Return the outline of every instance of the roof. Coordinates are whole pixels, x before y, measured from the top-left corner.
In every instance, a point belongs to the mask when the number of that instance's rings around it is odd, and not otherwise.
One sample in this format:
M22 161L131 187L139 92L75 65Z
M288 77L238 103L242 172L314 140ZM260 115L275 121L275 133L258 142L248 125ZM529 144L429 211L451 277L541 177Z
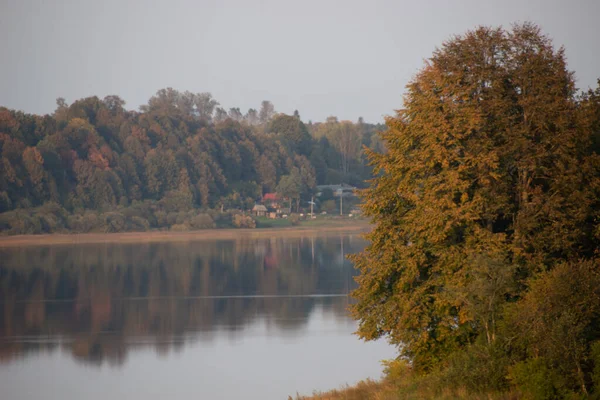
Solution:
M263 201L267 201L271 200L272 201L279 200L279 197L277 193L266 193L263 197Z
M252 210L253 211L262 211L266 212L267 210L267 208L263 205L259 204L255 204L255 205Z

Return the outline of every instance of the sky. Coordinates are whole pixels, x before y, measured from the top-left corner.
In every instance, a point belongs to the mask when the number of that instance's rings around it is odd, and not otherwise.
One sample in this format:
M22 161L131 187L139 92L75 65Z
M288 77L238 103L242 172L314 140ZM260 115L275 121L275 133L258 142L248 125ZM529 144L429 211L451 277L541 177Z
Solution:
M127 109L137 109L159 89L169 87L182 91L209 92L226 108L239 107L244 112L250 108L259 108L262 100L271 100L277 111L290 114L297 109L303 120L321 121L332 114L340 119L357 120L361 115L367 122L379 122L402 106L402 96L406 85L436 48L451 37L481 25L510 27L511 23L529 21L536 22L557 46L565 46L569 69L575 71L578 88L595 87L600 74L600 0L514 0L492 1L481 0L361 1L295 0L195 0L146 1L138 0L0 0L0 105L36 114L52 113L56 107L56 98L63 97L69 103L84 97L117 94L125 100Z

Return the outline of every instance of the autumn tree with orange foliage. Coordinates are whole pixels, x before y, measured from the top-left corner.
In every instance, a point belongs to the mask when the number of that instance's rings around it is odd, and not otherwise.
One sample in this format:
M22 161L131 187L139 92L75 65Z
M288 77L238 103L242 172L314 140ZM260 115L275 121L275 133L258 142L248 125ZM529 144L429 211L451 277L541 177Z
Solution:
M593 92L583 100L577 98L573 74L567 70L564 49L556 49L538 27L528 23L508 29L481 27L443 43L407 87L403 108L386 121L388 129L381 135L389 152L382 154L368 152L377 175L363 194L365 213L372 218L376 228L368 234L369 244L365 251L352 257L361 272L352 312L360 322L358 333L364 340L387 336L417 373L425 374L451 367L456 355L478 346L480 353L493 360L492 354L499 353L503 359L498 379L489 385L505 389L520 382L518 378L508 379L510 363L526 362L534 354L516 350L518 342L532 337L526 328L509 332L505 325L516 324L514 317L536 297L532 295L521 301L532 282L549 274L556 266L568 261L576 265L584 260L594 266L581 273L597 270L599 194L598 113L594 114ZM591 343L600 338L597 307L580 322L586 335L572 338L584 342L570 371L563 370L564 382L560 393L586 393L592 385ZM473 388L490 377L473 377ZM556 359L545 362L550 370L556 367ZM486 362L481 356L474 364ZM597 297L599 289L589 289ZM555 296L570 296L566 291Z

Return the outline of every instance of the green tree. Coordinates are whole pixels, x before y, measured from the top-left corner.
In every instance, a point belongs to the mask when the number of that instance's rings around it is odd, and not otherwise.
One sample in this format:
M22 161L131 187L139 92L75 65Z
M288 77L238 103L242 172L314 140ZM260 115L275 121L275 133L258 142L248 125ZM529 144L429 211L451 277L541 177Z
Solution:
M258 116L261 124L265 124L269 122L273 117L275 114L275 110L273 104L269 101L265 100L263 101L262 101Z
M298 118L283 114L279 114L273 118L268 127L268 132L275 134L281 138L289 147L292 151L306 156L310 151L311 145L311 137L304 123Z
M560 264L552 270L541 274L538 279L533 281L526 295L509 310L508 324L515 345L531 358L543 363L543 367L553 372L553 378L545 383L560 394L561 398L567 397L569 391L589 394L592 369L589 362L591 355L590 345L600 339L598 328L600 324L600 272L598 261L587 261ZM536 372L523 371L523 366L532 361L524 361L511 370L514 382L525 392L531 388L532 375Z
M339 169L344 174L349 174L351 163L359 158L361 153L361 146L362 140L361 135L361 131L358 126L349 121L338 122L336 117L335 121L331 116L327 123L321 125L319 130L321 135L326 137L331 145L340 153L340 162Z
M70 105L59 98L57 111L53 115L37 116L0 107L0 208L4 211L37 207L49 201L55 202L72 214L62 226L75 231L103 230L104 214L117 207L125 218L123 224L112 224L120 230L142 230L152 227L164 228L177 224L182 229L192 227L192 207L206 209L234 203L236 208L248 209L266 192L275 190L283 175L289 175L284 181L298 210L300 201L308 197L317 181L322 183L328 178L339 180L331 175L332 167L338 168L339 155L325 138L315 144L297 112L294 116L275 116L273 105L265 100L259 113L251 108L243 118L239 108L231 108L230 116L209 93L180 92L171 88L158 90L138 112L125 110L123 99L113 95L100 99L94 96L77 100ZM61 225L39 213L30 210L21 222L13 213L5 219L20 222L5 229L12 233L39 233L60 229ZM214 221L219 226L231 225L230 215Z
M257 171L259 178L262 183L264 192L267 192L275 189L277 177L277 173L274 165L272 161L264 154L259 157L257 168Z
M276 189L277 193L286 198L290 199L290 210L292 207L292 201L296 200L297 207L297 211L299 207L299 201L302 190L302 178L300 172L298 168L294 167L289 175L283 175Z

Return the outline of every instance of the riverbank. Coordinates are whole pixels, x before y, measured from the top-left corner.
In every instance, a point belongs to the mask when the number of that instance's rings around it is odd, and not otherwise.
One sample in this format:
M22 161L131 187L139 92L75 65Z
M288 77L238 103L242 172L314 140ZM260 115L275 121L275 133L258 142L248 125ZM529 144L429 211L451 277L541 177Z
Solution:
M291 237L311 235L341 234L354 233L359 234L368 232L371 226L367 220L341 220L309 221L304 222L297 226L289 227L260 228L252 229L210 229L184 232L162 231L129 232L115 233L53 234L0 236L0 248L6 247L37 246L102 243L127 243L150 242L179 241L214 240L226 240L248 238Z
M437 400L514 400L523 397L515 392L507 392L503 393L493 392L476 394L463 390L452 391L450 390L436 390L418 382L406 382L400 385L387 379L379 381L367 380L361 381L355 385L333 390L326 392L315 393L309 396L296 396L294 400L422 400L426 399Z
M406 362L398 360L384 361L385 367L383 377L376 381L368 379L357 383L351 386L347 386L325 392L315 392L311 395L296 395L293 400L364 400L368 399L377 400L420 400L424 399L447 400L461 399L466 400L513 400L523 398L520 393L510 390L496 392L492 391L476 392L469 391L465 388L457 387L452 388L448 377L436 373L418 376ZM288 400L292 399L291 395Z
M309 396L296 396L295 400L362 400L366 399L389 400L395 400L400 399L399 395L387 384L380 381L366 380L360 382L353 386L349 386L321 393L315 393Z

